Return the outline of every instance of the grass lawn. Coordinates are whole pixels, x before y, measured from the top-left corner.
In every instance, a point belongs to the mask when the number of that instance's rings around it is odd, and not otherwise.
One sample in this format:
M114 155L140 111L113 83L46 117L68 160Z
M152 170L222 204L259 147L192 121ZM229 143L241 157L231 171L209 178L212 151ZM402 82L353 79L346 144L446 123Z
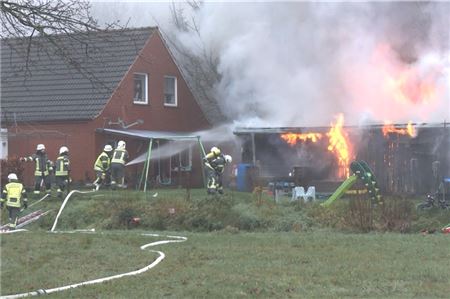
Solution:
M387 298L448 298L450 291L450 236L441 234L428 235L388 233L349 234L318 229L305 232L239 232L226 230L198 233L161 232L161 234L181 235L189 238L186 242L161 245L147 249L164 251L166 258L154 268L137 276L122 278L101 284L86 286L49 295L47 298L242 298L250 297L267 298L336 298L349 297L366 298L370 297ZM43 288L52 288L139 269L151 263L158 255L154 252L139 249L140 245L166 238L143 236L136 230L116 230L93 234L54 234L40 231L1 235L1 295L32 291Z

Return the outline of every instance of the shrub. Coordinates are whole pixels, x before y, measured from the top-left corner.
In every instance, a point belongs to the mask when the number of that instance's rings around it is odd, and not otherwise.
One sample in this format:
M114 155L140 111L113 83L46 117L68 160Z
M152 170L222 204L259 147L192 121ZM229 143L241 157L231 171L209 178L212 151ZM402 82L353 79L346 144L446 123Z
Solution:
M404 198L396 198L388 197L384 199L383 204L378 206L377 208L379 215L377 218L377 225L379 230L384 231L410 232L410 229L414 214L414 206L412 201Z
M19 180L23 180L24 165L20 161L17 157L13 157L7 160L1 160L1 166L0 164L1 174L1 178L0 185L3 186L8 182L7 178L9 173L14 173L18 176Z

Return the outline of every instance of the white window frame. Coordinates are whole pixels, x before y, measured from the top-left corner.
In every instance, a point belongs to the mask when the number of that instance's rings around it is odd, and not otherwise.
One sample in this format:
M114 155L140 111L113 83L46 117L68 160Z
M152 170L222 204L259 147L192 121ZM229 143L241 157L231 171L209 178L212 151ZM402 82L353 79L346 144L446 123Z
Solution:
M164 101L164 106L173 107L177 107L178 105L177 88L177 81L178 81L176 76L172 76L166 75L168 76L164 76L164 93L163 98L164 96L163 103ZM174 80L174 94L175 102L173 103L168 103L166 102L165 93L165 84L166 78L173 78Z
M143 105L147 105L149 101L148 98L148 74L146 73L134 73L133 76L133 102L134 104ZM135 77L136 75L140 76L144 76L144 82L145 80L144 89L144 97L143 101L136 101L136 100L134 96L135 90Z
M7 160L8 156L8 132L7 128L1 128L0 133L0 160Z

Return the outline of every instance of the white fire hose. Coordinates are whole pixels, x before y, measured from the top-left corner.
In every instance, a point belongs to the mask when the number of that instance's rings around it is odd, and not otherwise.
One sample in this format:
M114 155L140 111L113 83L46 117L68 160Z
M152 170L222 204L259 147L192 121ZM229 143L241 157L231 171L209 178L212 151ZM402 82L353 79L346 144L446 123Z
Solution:
M165 258L165 254L160 251L151 250L149 251L154 252L159 255L152 263L140 269L133 271L110 276L86 281L55 288L47 289L41 289L34 291L23 293L1 296L0 299L5 299L22 298L30 296L34 296L53 293L75 288L86 285L90 285L104 282L124 277L137 275L145 272L151 269L160 263ZM142 245L139 249L144 250L150 247L164 244L182 242L186 241L187 237L166 235L162 237L172 238L169 240L162 240L149 243ZM90 193L95 191L84 191L72 190L66 197L58 213L52 228L50 232L57 233L73 233L78 231L59 232L55 230L59 216L60 216L68 200L73 193ZM156 234L144 233L143 236L151 236L160 237L163 235ZM90 230L87 232L94 232L94 230Z
M53 225L50 231L53 232L54 232L55 229L58 221L59 217L61 214L65 206L69 199L75 192L77 193L86 194L96 192L94 191L86 191L72 190L66 197L63 202L60 208L56 217Z

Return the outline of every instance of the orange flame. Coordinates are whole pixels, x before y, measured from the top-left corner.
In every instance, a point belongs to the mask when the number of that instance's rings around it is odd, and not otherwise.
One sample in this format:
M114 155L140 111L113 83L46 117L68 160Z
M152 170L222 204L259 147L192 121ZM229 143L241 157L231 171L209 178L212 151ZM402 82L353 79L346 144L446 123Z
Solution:
M400 103L407 104L428 104L436 99L436 94L437 92L435 84L433 80L433 74L426 76L420 76L417 69L411 68L407 68L400 71L395 75L386 75L386 85L394 100Z
M412 122L408 122L407 127L405 128L398 128L394 126L391 122L387 121L385 121L385 124L382 129L383 135L386 136L390 133L395 133L401 135L407 135L411 137L415 137L417 133L415 128L412 124Z
M348 139L348 135L343 129L344 118L343 114L339 114L335 125L331 124L331 127L327 135L329 138L329 143L328 150L334 153L338 160L339 169L338 176L342 178L345 177L349 177L349 166L351 155L351 150L350 143Z
M337 118L336 124L331 124L331 128L326 134L329 139L329 144L327 149L335 155L338 161L338 168L339 166L338 175L341 178L346 178L350 176L349 167L351 156L351 146L349 140L348 135L343 129L344 118L343 114L339 114ZM324 136L320 133L305 133L301 134L297 133L285 133L280 135L282 139L290 145L293 146L298 143L296 142L310 140L315 143Z
M289 145L293 146L294 145L299 141L305 141L309 139L310 140L315 143L316 142L320 139L322 138L322 134L318 133L302 133L304 134L298 133L283 133L285 134L281 134L281 138L286 141Z

